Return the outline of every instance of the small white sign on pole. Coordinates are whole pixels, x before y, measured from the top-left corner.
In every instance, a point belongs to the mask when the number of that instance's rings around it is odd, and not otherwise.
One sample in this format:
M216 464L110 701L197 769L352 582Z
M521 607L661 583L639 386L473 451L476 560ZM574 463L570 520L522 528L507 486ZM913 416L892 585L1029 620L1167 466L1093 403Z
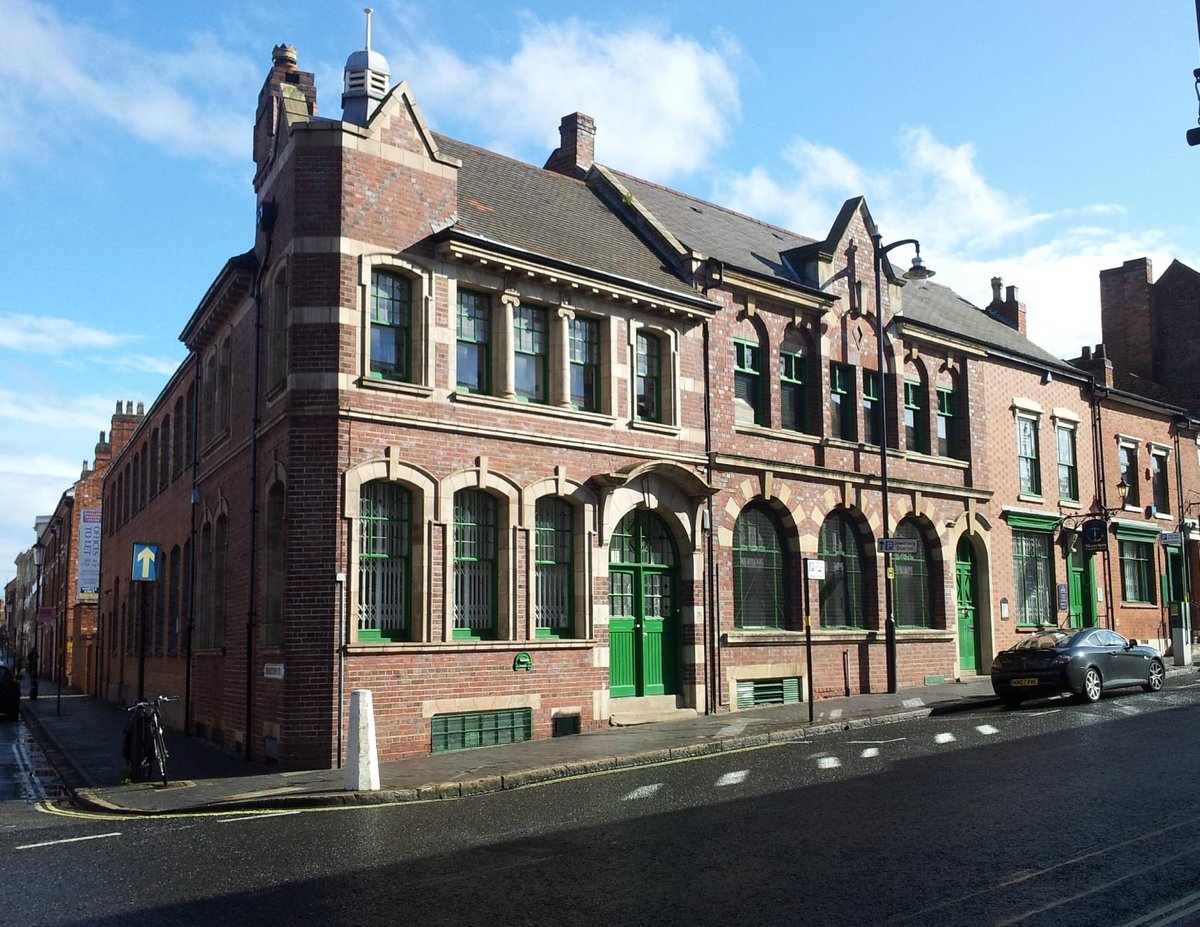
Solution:
M826 577L826 565L824 560L820 559L807 559L807 578L811 580L824 580Z

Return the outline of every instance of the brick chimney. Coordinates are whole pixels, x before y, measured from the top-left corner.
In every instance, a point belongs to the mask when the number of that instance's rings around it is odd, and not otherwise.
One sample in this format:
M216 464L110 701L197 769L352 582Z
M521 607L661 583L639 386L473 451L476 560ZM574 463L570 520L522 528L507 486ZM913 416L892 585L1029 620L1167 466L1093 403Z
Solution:
M1013 286L1008 286L1005 291L1004 300L1000 299L1003 286L1001 277L992 277L991 281L993 296L991 303L985 309L988 315L1016 330L1022 335L1027 335L1026 322L1026 305L1017 300L1017 288Z
M273 64L260 91L256 113L253 141L253 157L256 164L254 183L256 190L273 161L276 151L286 140L279 137L284 131L283 113L285 109L295 115L316 116L317 104L314 74L298 70L296 48L286 45L277 45L273 50Z
M545 169L580 179L584 179L594 162L595 123L593 117L577 112L562 118L559 129L560 133L560 145L551 155L544 166Z
M1067 362L1072 365L1092 375L1098 385L1110 388L1114 387L1114 369L1112 361L1108 359L1105 344L1101 343L1095 346L1094 352L1090 346L1083 346L1081 356Z
M1100 271L1100 293L1102 336L1105 344L1110 346L1111 359L1123 372L1154 381L1154 343L1155 321L1152 305L1152 263L1144 257L1126 262L1120 267Z

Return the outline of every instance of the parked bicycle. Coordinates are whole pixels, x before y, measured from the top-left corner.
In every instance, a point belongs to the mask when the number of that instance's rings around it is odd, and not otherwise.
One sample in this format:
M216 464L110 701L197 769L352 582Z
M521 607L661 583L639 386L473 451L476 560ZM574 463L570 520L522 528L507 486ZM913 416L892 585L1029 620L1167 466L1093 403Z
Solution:
M177 697L159 695L150 700L140 701L125 710L133 714L125 730L123 753L129 767L131 780L135 782L150 781L154 776L155 769L164 786L168 784L166 761L168 757L159 710L161 703L176 701Z

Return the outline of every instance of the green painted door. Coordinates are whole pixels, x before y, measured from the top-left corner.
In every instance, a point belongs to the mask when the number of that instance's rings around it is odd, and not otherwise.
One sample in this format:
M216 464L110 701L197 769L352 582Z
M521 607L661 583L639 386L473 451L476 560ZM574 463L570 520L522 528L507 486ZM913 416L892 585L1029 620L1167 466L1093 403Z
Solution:
M977 587L974 565L974 555L968 539L963 536L958 545L956 559L956 575L959 658L960 671L964 673L979 673L979 654L981 649L977 610Z
M1081 544L1077 541L1074 549L1067 557L1068 597L1067 625L1072 628L1094 627L1096 623L1096 599L1092 575L1092 557L1085 557L1081 549Z
M616 698L650 695L674 694L679 691L678 602L678 570L674 544L662 520L651 512L638 510L626 515L614 533L610 547L610 696Z

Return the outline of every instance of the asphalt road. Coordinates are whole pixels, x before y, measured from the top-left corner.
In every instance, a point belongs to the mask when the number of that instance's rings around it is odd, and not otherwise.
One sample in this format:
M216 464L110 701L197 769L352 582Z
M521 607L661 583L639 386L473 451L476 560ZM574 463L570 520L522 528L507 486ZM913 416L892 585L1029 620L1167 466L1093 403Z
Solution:
M1200 682L1184 675L1161 694L1114 694L1093 707L1055 701L884 725L792 744L573 780L458 801L262 815L231 815L143 820L29 814L28 827L0 827L0 918L6 923L29 925L401 924L406 925L940 925L1112 925L1120 927L1200 923L1198 789Z

